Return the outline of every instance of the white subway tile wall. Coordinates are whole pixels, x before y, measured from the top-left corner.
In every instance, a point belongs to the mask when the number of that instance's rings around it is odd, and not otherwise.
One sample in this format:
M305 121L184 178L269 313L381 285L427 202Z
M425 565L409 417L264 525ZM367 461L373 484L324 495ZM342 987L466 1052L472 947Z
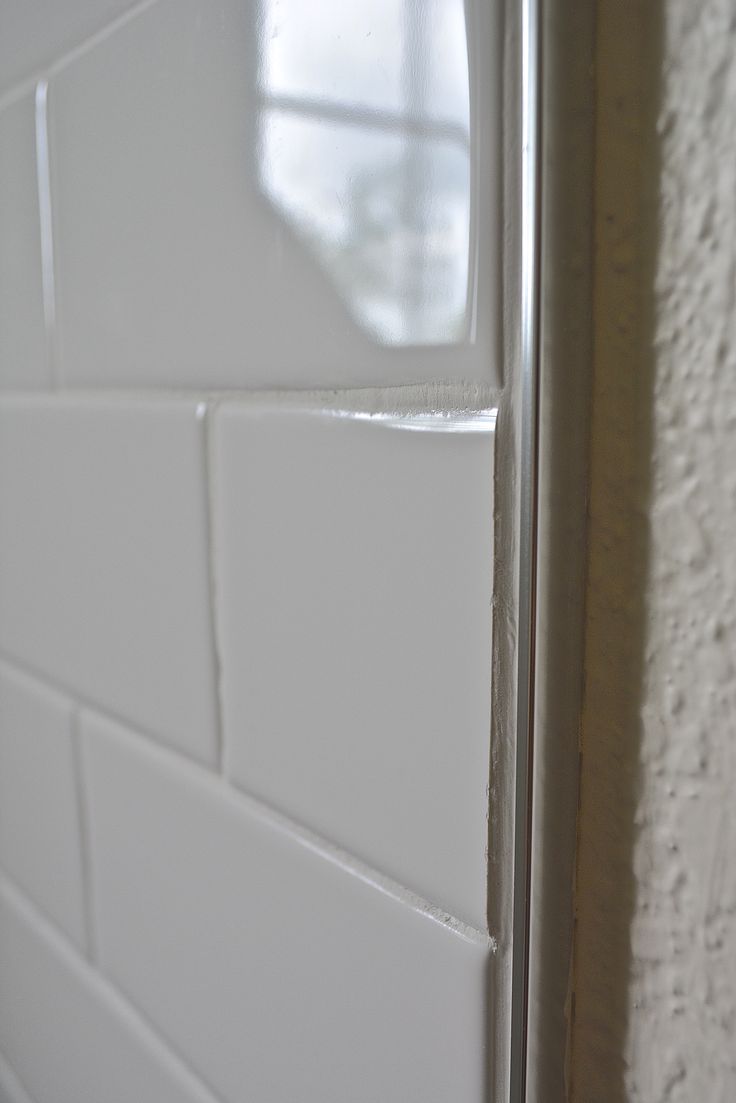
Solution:
M0 539L0 645L6 654L47 675L52 681L110 709L195 757L214 762L217 739L208 579L208 531L204 463L205 434L202 404L188 400L104 399L35 397L0 399L0 516L9 520Z
M483 937L462 935L374 887L254 809L231 797L218 780L163 756L108 721L83 718L84 750L89 787L93 875L101 966L228 1103L247 1097L270 1103L287 1099L375 1101L481 1099L485 1068L484 1017L486 946Z
M173 1103L213 1103L212 1098L148 1027L95 970L91 969L9 886L0 880L0 974L3 983L0 1004L0 1048L30 1096L38 1103Z
M492 633L494 389L498 386L498 121L496 5L441 0L318 0L140 0L60 0L53 14L25 4L4 24L0 55L0 1103L448 1103L484 1103L488 1096L495 943L487 928Z
M398 0L354 4L360 34L347 55L335 23L343 3L323 0L323 88L319 95L286 96L270 88L270 73L282 74L288 60L269 51L260 20L273 19L273 39L290 19L301 37L321 14L313 6L237 0L160 0L52 76L49 85L49 123L57 277L58 357L60 377L71 384L259 387L302 387L386 384L456 378L495 382L497 274L486 273L485 257L495 251L495 206L470 195L474 163L487 156L495 125L493 65L481 78L482 129L471 116L462 0L445 0L461 28L454 51L446 34L427 55L445 59L446 82L462 106L451 124L422 102L424 83L376 109L362 82L337 82L377 32L387 50L396 40L412 50L412 27L402 28ZM280 159L286 145L299 152L296 164ZM428 33L416 0L417 32ZM408 202L416 206L416 218L400 217ZM496 162L486 184L492 190L499 171ZM382 84L373 68L368 85ZM397 221L383 211L390 201ZM430 322L445 319L434 333Z
M215 550L221 632L226 768L235 783L340 844L455 915L481 928L485 922L487 790L489 776L492 516L490 497L493 440L490 433L413 432L330 415L224 408L215 421Z

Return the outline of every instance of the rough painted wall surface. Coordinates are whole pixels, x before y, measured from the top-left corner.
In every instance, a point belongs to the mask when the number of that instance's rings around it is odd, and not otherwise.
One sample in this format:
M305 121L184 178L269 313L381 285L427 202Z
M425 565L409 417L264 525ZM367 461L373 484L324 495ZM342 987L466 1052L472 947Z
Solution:
M734 120L736 97L736 3L732 0L670 0L665 11L663 88L659 122L661 135L661 237L656 264L656 364L654 376L651 538L642 727L643 782L637 812L638 835L634 856L637 891L632 931L633 969L631 985L627 1081L632 1099L723 1102L736 1100L736 159Z
M668 0L660 14L625 0L601 0L599 35L596 317L586 689L582 737L574 1020L571 1070L573 1098L585 1102L623 1099L645 1103L729 1102L736 1099L736 172L734 113L736 101L736 3L732 0Z

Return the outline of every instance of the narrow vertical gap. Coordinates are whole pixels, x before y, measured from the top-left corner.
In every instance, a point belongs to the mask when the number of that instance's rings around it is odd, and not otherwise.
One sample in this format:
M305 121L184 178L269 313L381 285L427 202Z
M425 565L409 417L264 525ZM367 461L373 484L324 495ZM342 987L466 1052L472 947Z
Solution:
M531 1101L557 1103L567 1098L566 1057L570 1037L574 883L579 766L579 736L583 689L584 617L591 398L593 242L594 70L596 5L570 4L565 0L546 0L542 12L541 158L545 169L541 221L540 329L539 556L534 784L527 1093Z
M589 501L584 651L584 687L580 742L581 755L580 802L577 837L573 987L575 1007L570 1044L570 1098L582 1102L604 1098L615 1103L633 1098L627 1063L632 1011L632 926L637 896L636 844L639 832L638 803L643 774L642 744L649 613L647 603L651 553L655 385L659 348L656 338L656 275L661 214L662 137L657 124L661 116L666 4L661 0L644 5L637 0L597 0L595 30L595 130L593 208L594 243Z
M95 918L89 808L87 794L87 784L80 726L81 711L78 705L74 705L71 719L72 741L79 839L82 873L86 955L92 964L98 964L98 943Z
M35 99L35 133L37 184L41 249L42 292L47 358L52 388L58 386L56 358L56 300L50 168L48 124L48 80L42 79L36 84Z
M224 774L226 769L222 693L222 668L218 608L218 593L215 546L215 519L214 432L213 421L217 408L217 401L199 403L196 414L202 425L202 441L204 476L206 541L210 630L214 693L215 730L216 744L216 767L219 773Z

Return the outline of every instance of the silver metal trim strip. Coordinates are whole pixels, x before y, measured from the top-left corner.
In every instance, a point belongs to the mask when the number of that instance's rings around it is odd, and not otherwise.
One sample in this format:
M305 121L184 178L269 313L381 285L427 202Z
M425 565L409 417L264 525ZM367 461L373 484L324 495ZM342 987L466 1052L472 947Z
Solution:
M540 0L521 0L522 32L521 69L522 148L521 191L520 476L516 753L515 784L512 946L510 1089L510 1103L526 1103L528 1045L532 811L537 563L540 311L541 169L541 53Z

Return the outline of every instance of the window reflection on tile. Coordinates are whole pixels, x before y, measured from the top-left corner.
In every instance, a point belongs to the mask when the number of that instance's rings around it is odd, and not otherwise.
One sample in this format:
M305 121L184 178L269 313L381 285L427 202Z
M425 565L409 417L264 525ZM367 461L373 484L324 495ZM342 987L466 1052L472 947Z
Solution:
M260 179L264 192L301 237L332 280L351 315L375 340L387 345L440 345L464 341L469 329L469 253L471 214L468 63L463 0L321 0L319 21L303 0L265 0L261 62Z
M365 386L454 380L499 382L500 69L499 0L187 0L157 0L62 66L49 79L56 322L54 356L59 379L67 385L257 387Z
M393 113L404 113L421 96L426 117L436 120L450 120L468 129L468 70L464 0L323 0L307 5L301 0L263 0L262 29L262 88L271 97L292 96L310 100L317 98L345 109L362 106Z

